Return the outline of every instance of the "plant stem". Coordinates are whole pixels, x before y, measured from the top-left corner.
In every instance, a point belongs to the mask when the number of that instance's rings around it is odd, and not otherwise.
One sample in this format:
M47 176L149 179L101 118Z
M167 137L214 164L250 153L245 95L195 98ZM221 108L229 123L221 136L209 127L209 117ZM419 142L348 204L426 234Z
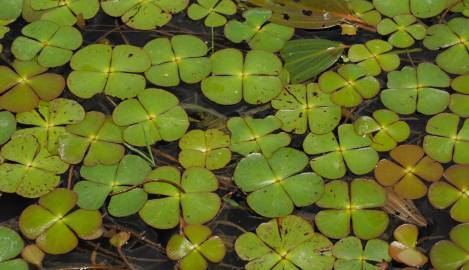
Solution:
M128 229L124 227L117 225L104 225L105 227L116 230L123 231L129 233L135 238L139 241L143 242L148 245L162 254L166 253L165 252L164 248L161 247L161 245L145 238L146 237L142 234L139 234L134 231Z
M406 53L408 54L416 52L420 52L423 50L420 48L412 48L414 49L410 49L396 50L389 53L398 54Z
M122 250L121 246L120 248L119 246L117 249L119 255L122 259L126 265L130 270L136 270L131 263L130 263L128 259Z
M74 165L70 165L70 166L68 173L67 184L67 188L69 191L72 187L72 181L73 173Z
M154 167L156 166L153 156L152 154L151 157L148 157L145 153L138 149L134 147L133 146L126 143L124 143L124 147L125 146L130 150L138 154L148 162Z
M201 112L207 113L212 115L220 119L226 120L227 118L226 116L220 113L215 110L211 109L195 104L182 103L181 106L185 109L190 111Z
M53 270L81 270L94 269L113 270L129 270L125 267L120 267L101 265L86 265L82 266L68 267L52 268L49 269Z
M174 162L175 163L179 164L179 160L175 158L171 155L170 155L163 151L159 150L154 147L152 147L152 151L155 155L159 156L157 155L161 156L166 159Z

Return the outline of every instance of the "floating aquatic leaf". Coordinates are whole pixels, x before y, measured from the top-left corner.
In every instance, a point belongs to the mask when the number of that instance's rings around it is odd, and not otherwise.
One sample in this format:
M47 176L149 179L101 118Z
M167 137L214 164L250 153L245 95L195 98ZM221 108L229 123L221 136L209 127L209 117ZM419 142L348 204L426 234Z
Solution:
M332 102L340 106L349 107L353 107L358 105L365 99L369 99L375 96L379 93L380 87L379 81L375 78L367 74L367 70L359 65L348 64L339 67L337 71L327 71L321 74L318 81L319 83L319 87L323 92L331 94L330 98Z
M353 173L357 175L362 175L371 172L378 161L378 153L371 147L372 141L367 137L360 136L356 133L352 124L343 124L338 127L338 135L337 137L331 132L319 135L311 133L306 137L303 143L304 151L308 154L315 155L310 162L312 169L321 176L330 179L335 179L343 177L348 169Z
M108 211L112 216L121 217L128 216L137 213L143 206L147 200L147 195L141 187L134 188L135 186L143 183L147 174L149 173L151 169L148 163L140 157L133 155L126 155L117 165L110 165L82 166L80 172L83 180L76 183L73 189L78 195L78 206L88 210L97 210L103 206L108 196L111 194L111 198L108 207ZM113 196L112 193L120 193ZM127 191L124 190L133 188Z
M98 0L69 0L65 1L59 0L32 0L30 3L30 7L33 11L33 14L38 17L42 20L52 21L57 23L61 25L67 25L71 26L77 23L79 15L86 20L93 18L97 13L99 9L100 5Z
M292 83L301 83L317 76L322 72L332 66L340 57L343 53L344 49L344 45L338 42L324 39L295 39L286 43L285 47L281 50L281 55L285 62L285 67L290 73Z
M48 70L34 61L22 61L16 60L10 65L15 69L13 70L6 66L0 66L0 107L12 112L24 112L29 111L38 106L40 100L49 101L58 97L62 92L65 86L64 78L60 75L51 73L44 73Z
M226 253L226 249L224 244L220 237L212 235L210 228L202 225L188 225L183 228L183 234L176 234L171 237L166 247L166 253L170 259L178 261L179 268L182 270L203 270L207 269L208 265L207 261L214 263L218 263L222 261Z
M375 26L381 21L382 17L380 13L375 9L374 10L374 6L370 1L364 0L349 0L348 3L349 1L350 8L354 15L366 22L368 24Z
M389 89L381 91L381 100L386 107L400 114L411 114L416 111L426 115L431 115L439 113L445 110L449 103L449 93L441 88L449 87L450 83L450 79L447 74L434 64L428 63L421 63L416 68L408 66L399 71L395 71L388 73L388 81L387 85Z
M250 154L243 158L238 164L234 173L234 181L241 190L248 193L247 200L248 205L257 213L266 217L279 217L291 214L295 206L300 207L310 205L319 200L324 190L324 186L322 178L315 174L310 172L302 172L308 163L307 156L302 152L292 148L285 147L274 152L272 156L268 158L259 153Z
M40 102L38 108L28 112L18 113L16 119L21 124L34 126L35 127L21 129L14 133L15 136L20 135L20 136L29 134L37 138L41 145L45 147L51 154L57 154L58 144L58 138L66 132L64 125L71 124L75 124L81 122L84 118L85 112L82 106L77 101L62 98L58 98L48 102Z
M281 128L282 123L276 116L268 116L262 119L253 118L248 116L246 117L232 117L227 123L227 127L231 133L231 144L230 149L235 152L245 156L254 153L261 153L268 158L277 150L290 144L291 138L286 132L271 133Z
M423 42L423 45L430 50L436 50L443 49L445 50L437 55L436 59L436 63L444 70L449 73L458 74L469 73L469 55L467 41L469 38L469 34L464 29L469 22L469 18L455 18L450 20L447 24L435 24L427 29L427 35Z
M284 0L248 0L249 3L274 11L271 21L280 24L297 28L312 29L320 29L327 28L338 25L344 21L354 21L363 22L358 18L353 16L347 2L343 0L331 0L327 1L317 0L300 0L296 1Z
M15 193L21 196L29 198L34 198L39 197L49 192L59 184L60 180L59 174L63 173L68 169L68 165L60 160L58 156L51 155L45 148L41 146L36 138L30 135L18 136L13 138L6 144L2 148L0 153L3 158L9 162L0 164L0 192Z
M154 170L148 174L147 178L156 180L153 182L145 184L144 189L149 194L161 195L160 198L148 200L139 213L140 217L149 225L155 228L162 229L169 229L175 227L179 224L181 217L188 224L202 224L214 218L220 209L221 201L219 197L215 192L218 188L218 181L214 174L205 168L193 167L186 170L181 176L180 172L175 167L163 166Z
M388 17L393 17L399 15L403 15L412 13L415 16L419 18L428 18L433 17L437 15L443 11L447 6L447 0L424 0L426 1L418 0L396 0L391 2L386 0L373 0L373 4L378 11L384 15Z
M367 242L364 249L363 248L361 240L353 235L342 239L335 243L332 252L333 256L337 258L334 265L334 269L339 270L357 269L358 270L377 270L381 269L378 264L392 261L388 253L388 243L379 239L372 239Z
M278 110L275 115L282 123L282 129L288 132L292 132L296 134L303 134L308 130L316 134L322 134L330 132L338 125L341 119L341 108L332 102L329 94L320 91L318 85L312 83L304 85L302 84L286 86L279 96L272 100L272 107Z
M17 122L16 124L15 116L11 113L7 111L1 111L0 114L0 145L1 145L7 142L16 130Z
M19 219L19 226L22 233L25 237L31 240L35 240L37 246L45 252L51 254L63 254L72 251L78 244L78 238L90 240L98 238L100 235L102 220L100 212L96 210L92 211L88 210L80 209L71 212L75 206L78 198L76 193L66 189L60 188L54 190L40 198L38 204L33 204L27 207L22 213Z
M402 224L394 230L393 234L395 239L390 245L389 252L392 258L396 261L412 267L420 267L426 264L428 260L427 256L426 256L416 247L418 238L418 228L413 224Z
M281 50L285 46L285 42L292 38L294 34L294 28L273 23L266 23L272 15L272 11L260 8L253 8L243 12L244 23L237 20L230 20L225 26L224 31L226 38L235 43L240 43L244 41L248 43L251 49L258 50L262 50L271 52L275 52Z
M461 12L464 16L469 17L469 0L450 0L448 3L448 7L452 7L451 10L453 12Z
M34 244L31 244L24 247L21 253L21 255L24 260L40 269L41 268L43 267L42 263L44 259L45 255L45 254L38 246Z
M469 266L469 248L467 240L469 236L469 226L468 222L463 224L460 224L453 227L450 233L450 240L443 240L436 243L432 248L430 252L430 256L432 265L437 270L466 270Z
M122 99L135 97L139 93L145 89L146 82L144 76L137 74L145 71L149 68L151 63L149 54L137 47L129 45L118 45L113 48L109 45L101 44L92 44L81 49L74 54L71 60L70 65L73 70L67 78L67 84L71 92L77 96L83 98L90 98L99 93L103 92L107 95L117 97Z
M141 30L150 30L167 24L171 19L173 14L179 13L186 8L189 2L188 0L173 0L169 1L153 0L146 1L136 0L101 0L101 6L104 12L109 15L115 17L120 17L123 22L130 27Z
M209 129L205 131L201 130L192 130L185 134L179 141L179 147L181 150L179 154L179 161L184 168L197 167L204 167L210 170L216 170L225 167L231 159L231 152L229 148L230 144L230 136L224 133L223 131L215 129Z
M371 145L376 151L385 152L394 149L398 143L402 142L408 139L410 135L410 127L405 121L401 121L398 115L391 111L384 109L373 111L372 117L364 116L359 117L354 123L354 128L357 134L363 136L369 136L372 141Z
M401 145L390 152L391 158L398 163L385 159L380 160L374 172L375 177L378 182L384 186L392 186L394 191L401 196L407 199L417 199L426 195L427 191L427 186L422 180L430 182L435 182L439 180L443 174L443 167L437 162L427 156L424 156L424 150L420 147L416 145Z
M359 179L354 179L350 185L346 181L336 180L326 183L324 195L316 204L322 208L327 208L317 213L315 220L316 225L320 232L331 238L339 239L349 235L352 227L355 235L361 239L371 239L379 237L386 229L389 223L389 219L386 213L380 210L373 209L384 206L386 198L386 193L384 189L373 180Z
M469 203L469 195L467 191L469 187L469 165L453 165L445 170L444 176L447 181L441 181L433 183L429 188L428 199L433 206L438 209L444 209L451 206L450 214L453 219L462 222L469 222L469 213L467 210Z
M186 83L197 83L201 81L209 75L211 71L211 64L209 58L206 56L208 49L205 43L197 37L189 35L177 35L170 39L166 38L158 38L149 42L144 46L144 50L148 53L152 62L152 67L144 72L146 77L152 84L163 86L177 86L181 80Z
M365 44L358 44L352 45L348 51L348 58L353 62L358 64L366 69L369 75L376 76L380 74L382 70L388 72L394 70L398 68L400 64L400 59L398 55L392 52L392 45L385 41L376 39L365 42Z
M16 20L21 14L23 2L22 0L0 0L0 5L2 8L0 11L0 21L2 25L10 23Z
M70 26L62 26L54 22L45 20L40 20L27 25L21 31L23 35L16 38L13 43L11 48L12 52L17 59L25 61L29 61L34 59L37 55L37 62L44 67L54 67L61 66L67 63L72 56L74 50L78 49L81 45L83 40L80 32L76 29Z
M161 140L166 141L173 141L177 140L183 136L189 127L189 122L188 117L185 111L179 104L178 98L170 92L164 90L151 88L145 90L138 94L136 98L123 101L113 110L113 119L116 124L125 128L123 132L123 137L125 141L133 145L140 146L144 146L151 145Z
M259 225L256 230L257 233L247 232L238 237L235 243L235 251L240 258L249 262L245 265L245 269L250 270L260 269L265 270L290 269L315 270L328 270L332 269L334 262L334 258L331 253L330 250L333 245L327 238L320 234L314 232L312 225L302 218L297 216L290 215L285 217L281 217Z
M62 160L70 164L77 164L83 161L84 165L91 166L100 164L107 165L112 165L118 163L124 155L125 149L120 143L123 143L122 134L122 130L101 112L92 111L86 113L83 121L79 123L68 125L65 133L60 136L58 140L58 152Z
M426 132L429 134L424 137L423 146L425 153L433 159L442 163L447 163L453 160L455 162L461 164L469 164L469 119L464 119L462 126L459 127L460 119L457 115L449 113L440 113L428 120L426 127Z
M451 94L448 108L454 113L462 117L469 117L469 73L467 74L461 75L452 80L451 87L458 93Z
M243 99L250 104L260 104L267 103L278 95L282 89L282 82L279 77L282 70L282 63L278 57L274 54L269 52L258 50L248 51L244 58L240 50L229 48L218 51L211 55L212 67L212 75L202 81L201 89L204 95L212 101L224 105L230 105L237 104Z
M5 270L25 270L29 269L27 264L24 260L20 259L15 259L21 252L24 246L24 242L20 236L17 232L9 228L4 226L0 226L0 269Z
M188 17L193 20L200 20L205 18L204 22L205 26L210 27L217 27L222 26L226 24L227 20L223 15L233 15L236 13L237 7L233 1L229 0L197 0L197 3L193 3L189 7L187 11Z
M423 40L426 34L426 30L425 26L417 22L417 19L413 16L408 14L406 15L400 15L396 16L391 19L387 18L381 21L377 26L377 30L379 34L384 35L389 35L388 42L395 47L400 48L406 48L412 46L415 42L415 40Z

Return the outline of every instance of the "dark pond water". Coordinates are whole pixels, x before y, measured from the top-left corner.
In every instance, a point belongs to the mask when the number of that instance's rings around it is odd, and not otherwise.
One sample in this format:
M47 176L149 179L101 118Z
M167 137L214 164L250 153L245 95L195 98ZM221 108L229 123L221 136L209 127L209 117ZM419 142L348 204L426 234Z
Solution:
M183 14L176 15L171 23L155 31L138 31L122 26L119 31L111 31L120 24L119 20L100 13L94 19L87 22L87 26L81 30L84 38L84 45L100 42L108 42L112 44L121 44L127 42L133 45L142 46L154 38L179 34L192 34L201 38L211 45L212 32L199 21L195 22L190 20ZM242 269L244 262L238 259L231 246L237 236L241 234L242 230L251 231L259 224L268 220L254 215L246 207L244 194L227 185L218 191L222 197L234 190L232 197L240 206L225 204L218 216L208 224L215 232L226 240L228 252L222 264L210 266L210 269ZM145 225L137 216L121 219L115 219L106 215L105 222L111 226L122 226L141 235L140 239L133 237L129 244L125 246L125 251L131 262L141 269L152 269L165 270L174 268L174 263L169 261L145 240L165 245L170 235L177 230L163 231L153 229ZM90 265L91 252L98 248L98 262L110 265L118 265L122 263L115 251L104 240L91 243L82 242L77 250L69 254L61 256L48 256L45 261L45 269L53 269ZM446 237L450 229L455 223L446 211L439 211L432 208L425 197L414 202L428 222L428 226L421 229L420 236L424 238L421 246L426 251L441 237ZM220 106L209 101L202 95L198 85L181 85L168 89L178 96L184 103L193 104L213 109L228 117L238 115L255 108L246 104L241 104L234 106ZM296 38L322 38L340 41L346 44L361 43L374 38L381 38L375 33L362 31L356 36L341 36L339 27L318 31L296 31ZM0 222L9 222L13 224L23 209L35 200L27 200L12 194L3 194L0 198ZM114 106L103 96L97 96L90 100L80 100L65 90L63 97L79 100L86 110L95 110L111 114ZM420 144L424 134L424 126L428 118L421 115L408 116L413 133L408 143ZM12 30L8 33L3 41L4 49L3 55L10 59L9 47L13 39L20 34L21 29L26 23L21 19L11 25ZM402 54L402 65L409 65L425 61L433 61L435 54L424 50L420 53L414 53L410 55ZM247 46L231 44L223 38L222 28L214 30L215 49L234 47L244 50L249 50ZM359 115L370 115L374 110L384 107L377 98L362 105L354 112ZM177 143L158 143L156 147L177 157ZM295 213L309 219L319 210L314 206L298 209ZM240 157L235 156L229 167L215 173L221 176L230 177L236 161ZM393 217L388 232L381 238L389 240L394 228L403 222ZM294 136L293 147L300 148L304 136ZM69 73L69 68L65 66L54 71L65 76ZM203 119L208 115L191 111L192 118ZM273 112L267 108L255 116L264 116ZM157 156L159 165L172 162ZM379 79L384 88L386 78L382 75ZM78 181L78 172L75 168L73 180ZM392 265L390 269L399 269L401 265ZM347 175L346 179L352 179L353 175ZM196 128L200 128L196 123L192 125ZM0 60L1 64L6 64L4 60ZM428 25L433 21L426 21ZM387 157L384 153L380 157Z

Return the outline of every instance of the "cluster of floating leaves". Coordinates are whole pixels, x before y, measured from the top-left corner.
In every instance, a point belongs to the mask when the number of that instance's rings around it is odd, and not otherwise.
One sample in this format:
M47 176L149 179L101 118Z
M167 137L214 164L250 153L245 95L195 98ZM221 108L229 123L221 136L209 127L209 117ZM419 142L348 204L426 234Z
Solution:
M149 244L183 270L199 270L237 267L222 262L227 253L235 253L248 270L305 270L394 269L394 265L415 269L429 265L437 270L469 270L469 40L469 1L465 0L249 0L245 1L223 0L0 0L0 30L2 61L0 72L0 191L33 200L12 225L0 225L0 270L43 269L45 256L70 253L84 242L93 245L106 238L117 251L123 269L138 269L137 260L131 262L123 250L132 237ZM412 200L427 200L434 209L448 211L446 223L456 224L430 247L423 247L419 226L427 224ZM221 212L234 206L263 220L247 231L229 220L222 222L244 231L234 239L219 234L214 221ZM115 18L116 27L106 35L119 32L126 44L114 44L102 38L93 44L83 39L83 33L99 13ZM376 32L373 39L348 44L320 38L302 39L298 29L323 29L340 26L344 35L359 35L364 31ZM176 232L167 240L155 243L124 227L111 230L108 223L134 216L146 224L148 230ZM236 115L189 103L173 90L180 85L202 95L206 105L249 107ZM166 31L174 17L185 16L210 30L211 40L179 31ZM122 29L149 34L142 47L129 44ZM112 111L83 105L89 100L102 102L102 96L113 105ZM5 38L20 16L27 22L16 35ZM411 55L423 51L431 55L430 61L415 61ZM92 265L82 269L111 269L92 258ZM414 134L415 119L424 124L424 134ZM218 118L210 126L204 122L203 112ZM154 156L166 156L167 162L156 160ZM390 219L389 212L404 220ZM178 147L177 155L166 150ZM215 43L224 37L223 47Z

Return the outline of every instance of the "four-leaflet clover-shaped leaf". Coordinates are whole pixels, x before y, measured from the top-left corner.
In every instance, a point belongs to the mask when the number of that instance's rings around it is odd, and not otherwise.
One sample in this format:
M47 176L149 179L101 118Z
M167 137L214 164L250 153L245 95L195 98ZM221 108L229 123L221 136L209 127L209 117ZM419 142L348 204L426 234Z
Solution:
M209 129L205 131L201 130L192 130L185 134L179 141L179 147L181 150L179 154L179 161L184 168L197 167L204 167L210 170L220 169L226 166L231 160L231 152L229 148L230 144L230 136L218 129Z
M451 94L449 105L449 109L454 113L462 117L469 117L469 73L461 75L453 79L451 83L451 88L458 93Z
M168 141L174 141L182 137L186 132L189 126L189 122L188 117L185 111L179 104L178 98L170 92L159 89L146 89L137 95L137 98L126 100L120 103L113 111L113 118L115 123L120 126L125 127L123 134L124 140L132 145L141 146L151 145L161 140Z
M337 72L333 71L327 71L321 74L319 78L319 88L326 93L331 93L331 99L335 104L346 107L353 107L358 105L365 99L371 98L377 95L380 89L380 85L378 80L372 76L367 75L367 70L360 66L352 64L347 64L338 68Z
M181 216L186 224L202 224L214 218L220 209L221 204L221 200L215 192L218 188L218 181L214 174L206 168L194 167L185 170L182 176L176 167L163 166L154 170L147 175L147 179L154 179L154 182L145 184L144 189L147 193L152 194L159 195L159 198L148 200L139 213L144 222L153 227L160 229L169 229L175 227L180 223Z
M357 134L363 136L369 136L372 141L371 145L376 151L385 152L394 149L398 143L402 142L408 139L410 135L410 127L405 121L401 121L396 113L385 109L373 111L372 117L364 116L359 117L354 123L354 127Z
M295 206L300 207L310 205L319 200L324 190L324 186L322 178L315 174L310 172L302 172L307 165L308 161L307 156L302 152L292 148L285 147L274 152L272 156L268 158L259 153L250 154L242 159L238 164L234 173L234 181L241 190L248 193L247 200L248 205L257 213L266 217L277 217L289 215L293 212Z
M364 249L360 239L353 236L349 236L338 241L332 249L332 253L337 259L334 264L334 269L339 270L357 269L358 270L378 270L382 269L379 264L382 263L391 261L388 251L389 246L387 242L379 239L372 239L367 242Z
M166 255L172 260L178 260L178 269L185 270L203 270L207 269L208 265L207 261L214 263L218 263L222 261L226 252L225 246L221 238L217 236L212 236L212 231L207 226L199 225L188 225L183 228L182 234L176 234L171 237L166 247Z
M428 120L426 127L426 132L429 134L424 137L423 146L426 154L436 161L443 163L447 163L451 161L461 164L469 164L469 119L464 119L464 121L461 128L459 130L460 117L454 114L448 113L441 113Z
M365 44L358 44L352 45L348 51L348 57L353 63L358 62L358 64L366 69L369 75L376 76L380 74L382 70L388 72L394 70L398 68L400 64L400 59L398 55L390 51L392 50L393 46L387 42L381 40L375 39L366 42Z
M338 133L337 137L331 132L319 135L311 133L306 137L303 143L304 151L308 154L321 156L314 157L310 162L312 169L321 176L331 179L336 179L344 176L348 168L353 173L357 175L362 175L368 173L373 170L378 160L378 153L371 146L372 142L370 138L361 136L356 133L352 124L343 124L338 127Z
M286 132L271 133L281 128L282 122L277 117L269 115L267 117L260 119L248 116L244 117L233 117L228 120L227 127L231 133L231 144L230 149L234 152L238 153L244 156L254 153L261 153L268 158L277 150L290 144L291 138Z
M185 9L189 2L188 0L172 0L168 1L154 0L103 0L101 2L101 6L104 12L109 15L115 17L120 17L125 24L135 29L144 30L150 30L167 24L171 19L173 14L178 13Z
M147 52L150 57L153 66L145 72L146 78L153 84L161 86L178 86L181 80L186 83L197 83L201 81L209 75L211 71L211 64L210 60L206 55L208 51L207 45L200 39L191 35L177 35L170 39L166 38L158 38L151 41L146 44L143 49Z
M430 251L430 257L432 265L437 270L466 270L469 266L469 245L467 240L469 237L469 224L467 223L457 225L451 229L449 236L450 236L450 240L444 240L440 241L433 245L432 249Z
M1 145L7 142L14 133L16 131L17 123L15 117L11 112L5 111L0 111L0 145Z
M402 224L394 230L393 235L395 239L390 245L389 252L392 258L396 261L414 267L421 267L427 263L428 259L417 247L418 234L419 234L417 226L413 224Z
M243 233L235 242L235 250L238 256L242 259L249 262L245 265L245 269L250 270L260 269L265 270L291 269L314 270L328 270L332 269L334 262L334 258L329 250L333 245L329 239L318 233L314 232L312 225L301 217L290 215L285 217L281 217L259 225L256 230L256 233L250 232Z
M235 43L239 43L245 41L249 44L250 48L256 50L262 50L272 52L276 52L282 49L287 41L293 37L294 33L294 28L274 23L266 23L272 15L272 11L260 8L251 8L244 12L242 16L244 17L245 21L241 22L234 20L229 21L225 26L224 31L226 38Z
M77 164L83 161L84 165L89 166L101 164L106 165L112 165L117 163L124 157L125 148L121 144L123 141L121 128L114 124L111 119L100 112L92 111L86 113L83 121L79 123L66 126L66 132L59 137L58 144L58 152L62 160L70 164Z
M30 125L35 127L21 129L15 132L14 136L21 135L30 134L37 138L41 145L45 147L51 154L57 154L58 144L58 138L66 132L63 125L70 124L75 124L81 122L85 116L85 112L82 106L77 101L62 98L58 98L48 102L40 102L37 109L17 114L16 118L18 123L25 125Z
M103 92L107 95L117 97L122 99L134 97L140 92L145 89L146 83L144 76L136 73L141 73L145 71L149 68L151 63L149 55L140 48L129 45L118 45L113 48L111 45L101 44L92 44L81 49L74 54L69 64L73 70L67 78L67 85L72 93L81 98L90 98L99 93Z
M15 193L21 196L29 198L35 198L45 194L50 191L58 185L60 181L58 174L62 174L68 169L68 165L60 160L58 156L51 155L45 148L41 146L36 138L30 135L13 137L8 143L3 146L0 153L2 158L11 162L0 163L0 192Z
M19 219L19 226L22 233L25 237L31 240L35 240L37 246L46 253L53 254L64 254L70 252L78 245L78 241L77 237L81 239L90 240L98 238L101 234L102 217L98 210L90 210L78 209L71 212L75 206L78 198L77 194L72 191L62 188L58 188L43 196L39 200L38 204L33 204L27 207L22 213Z
M380 160L375 169L374 174L377 181L384 186L392 186L394 191L399 195L407 199L418 199L426 195L427 191L427 187L425 183L422 179L429 182L434 182L440 180L444 170L441 164L424 155L424 150L420 147L416 145L401 145L390 152L390 156L395 162L385 159Z
M231 48L220 50L211 55L212 69L212 75L202 81L201 89L204 95L213 102L224 105L233 105L238 103L243 99L250 104L260 104L267 103L278 95L282 89L282 82L279 76L282 70L282 61L274 54L269 52L258 50L249 51L244 58L241 51Z
M33 60L37 55L37 62L41 65L47 67L57 67L66 64L72 56L74 50L78 49L81 45L83 40L80 32L72 26L62 26L51 21L41 20L40 21L36 21L22 28L21 32L23 36L17 37L13 42L11 50L13 54L17 59L25 61Z
M38 106L40 100L49 101L59 97L65 86L65 80L61 75L50 73L44 73L48 70L34 61L22 61L16 60L10 65L15 69L13 70L6 66L0 66L0 108L13 112L24 112L29 111Z
M77 18L80 17L85 20L93 18L97 13L99 11L100 5L98 0L32 0L30 3L30 7L33 11L33 14L37 12L41 20L46 20L55 22L61 25L72 25L76 24L78 20Z
M426 34L426 29L424 25L417 23L417 19L413 16L409 14L395 16L391 20L390 18L386 18L380 22L377 26L377 30L379 34L384 35L389 35L388 42L395 47L400 48L406 48L412 46L415 42L415 40L423 40Z
M205 18L204 22L205 26L210 27L217 27L222 26L226 24L227 20L223 15L231 15L235 14L237 10L237 6L230 0L197 0L197 3L193 3L187 10L188 17L193 20L200 20Z
M361 239L371 239L379 237L387 228L389 221L389 217L384 211L375 209L384 205L386 200L386 193L384 189L373 180L361 179L356 179L351 182L350 187L347 182L340 180L334 180L326 184L324 194L317 203L318 207L327 208L317 213L315 220L316 225L320 232L329 237L337 239L343 238L349 235L352 227L355 235Z
M276 98L272 100L272 107L277 110L275 116L282 121L282 129L288 132L292 132L296 134L303 134L309 129L312 133L319 134L330 132L339 124L342 115L340 106L334 104L331 100L331 95L323 92L319 88L317 84L311 83L306 85L300 84L290 85L286 86L282 92Z
M436 63L444 70L449 73L458 74L469 73L469 35L466 26L469 22L469 18L462 18L460 17L452 19L446 24L437 24L433 25L427 29L427 35L422 44L427 48L431 50L445 49L443 52L439 53L436 59Z
M389 89L383 90L380 96L381 100L386 107L395 112L401 114L411 114L416 111L426 115L431 115L439 113L445 110L449 103L449 92L437 88L444 88L450 86L450 77L436 65L429 63L421 63L416 68L407 66L398 71L393 71L388 74L388 80L387 85Z
M143 189L135 186L143 183L147 174L151 171L149 164L144 160L138 156L132 155L126 155L118 164L110 165L82 166L80 170L80 174L84 180L80 181L74 185L73 189L78 195L78 206L88 210L97 210L103 206L108 196L111 196L108 207L108 211L112 216L123 217L137 213L143 206L147 200L147 195Z
M24 242L19 234L15 231L9 228L4 226L0 226L0 269L7 270L29 270L28 264L24 260L19 258L15 259L21 252L24 247Z
M469 204L469 165L454 165L445 170L444 177L448 181L440 181L432 184L429 189L428 198L431 204L438 209L444 209L451 206L450 214L453 219L460 222L469 222L469 212L467 211Z

